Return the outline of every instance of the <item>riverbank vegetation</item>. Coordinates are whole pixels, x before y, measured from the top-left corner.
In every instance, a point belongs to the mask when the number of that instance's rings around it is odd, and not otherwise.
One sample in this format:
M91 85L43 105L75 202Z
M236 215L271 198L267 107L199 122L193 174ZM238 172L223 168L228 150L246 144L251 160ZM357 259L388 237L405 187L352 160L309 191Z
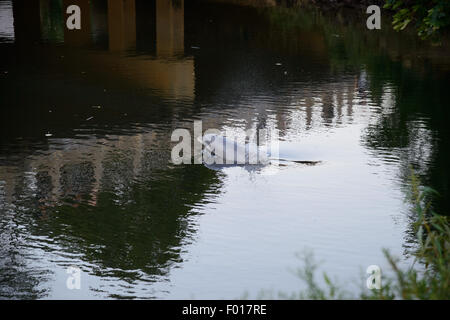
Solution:
M450 27L450 1L446 0L365 0L362 1L348 0L339 1L333 0L277 0L275 3L290 7L295 6L315 6L323 10L333 10L344 7L361 8L367 8L367 6L375 4L386 9L385 12L391 15L389 18L395 31L402 31L408 29L413 29L421 39L429 39L437 42L443 34L448 34Z
M446 0L429 0L425 1L421 0L386 0L385 3L384 8L394 11L392 24L395 31L404 30L407 26L412 25L421 39L435 39L439 37L442 32L448 32L450 24L450 1Z
M412 173L411 178L411 188L408 197L415 220L412 224L412 231L414 246L408 253L413 259L413 263L407 268L401 267L398 258L390 254L388 250L383 250L392 272L392 276L386 276L383 271L380 289L364 290L356 297L349 296L338 284L332 282L326 274L322 275L327 286L323 289L316 280L315 274L317 267L310 252L304 256L304 267L298 271L298 275L306 284L307 289L299 294L293 294L290 298L313 299L339 299L344 298L373 299L446 299L450 299L450 230L448 216L439 215L432 210L431 196L437 192L427 187L421 187L418 178Z
M412 225L412 230L415 235L416 248L410 253L414 259L413 265L408 269L404 270L398 266L398 260L385 250L385 255L395 275L395 279L388 279L387 283L382 286L380 290L372 290L371 294L361 296L364 298L390 299L390 298L413 299L450 299L450 232L448 216L440 215L434 212L431 201L431 195L437 193L433 189L426 187L420 187L420 183L417 177L413 173L411 176L411 190L409 199L416 215L416 220ZM422 267L416 269L414 264L418 264Z

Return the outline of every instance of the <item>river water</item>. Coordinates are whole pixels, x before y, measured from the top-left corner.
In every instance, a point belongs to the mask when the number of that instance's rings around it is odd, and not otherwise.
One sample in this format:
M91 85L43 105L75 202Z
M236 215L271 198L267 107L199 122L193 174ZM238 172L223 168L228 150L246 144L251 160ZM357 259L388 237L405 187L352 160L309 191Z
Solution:
M379 31L366 30L364 11L320 12L304 9L256 5L249 0L242 6L215 1L77 1L81 9L81 31L68 31L65 27L64 0L0 1L0 294L1 298L84 299L117 298L204 299L276 296L280 292L289 294L306 288L295 272L304 262L297 256L311 251L319 265L318 282L323 270L350 292L357 293L369 264L389 270L381 249L386 248L407 265L414 216L405 200L412 167L424 185L432 186L442 195L434 201L436 211L448 212L449 115L450 53L447 43L437 46L417 40L412 34L392 32L387 19ZM217 171L200 164L171 164L171 133L178 128L193 130L193 122L202 120L203 129L235 130L269 128L277 133L282 144L294 157L320 162L314 165L291 163L282 166L270 165L253 171L234 165ZM70 290L66 284L70 265L81 269L80 289Z

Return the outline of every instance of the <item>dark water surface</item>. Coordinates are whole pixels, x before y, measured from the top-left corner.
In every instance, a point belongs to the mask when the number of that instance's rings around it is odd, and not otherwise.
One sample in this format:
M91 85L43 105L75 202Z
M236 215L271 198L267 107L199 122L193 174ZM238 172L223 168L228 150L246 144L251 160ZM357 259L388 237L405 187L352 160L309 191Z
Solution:
M320 13L313 11L279 7L234 6L216 1L78 1L82 11L82 31L68 32L63 11L67 3L61 0L0 1L0 298L238 298L247 292L253 298L263 289L290 293L304 287L292 271L302 265L295 254L307 248L312 249L322 268L345 285L359 283L360 275L371 264L387 267L381 248L388 248L406 262L405 250L412 245L410 239L412 217L404 198L412 165L424 183L441 192L434 205L439 212L449 212L449 113L450 63L448 46L434 47L406 33L396 34L384 23L381 31L365 30L365 15L357 12ZM252 171L237 167L214 171L202 165L173 165L170 161L170 135L175 128L193 128L193 120L203 120L203 128L245 129L263 126L277 131L292 155L323 161L316 167L298 164ZM81 290L66 289L67 267L81 267Z

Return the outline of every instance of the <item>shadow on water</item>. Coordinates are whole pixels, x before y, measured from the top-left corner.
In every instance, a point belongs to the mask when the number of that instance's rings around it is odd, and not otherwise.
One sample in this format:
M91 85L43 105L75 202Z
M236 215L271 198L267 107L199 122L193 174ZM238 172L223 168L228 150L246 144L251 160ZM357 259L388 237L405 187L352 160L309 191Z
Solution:
M318 135L322 144L338 129L361 125L360 142L372 159L380 159L387 166L399 166L399 183L405 185L410 163L417 169L424 183L437 189L442 195L437 204L439 212L449 212L449 193L448 98L449 72L448 47L434 48L407 35L393 34L389 27L374 33L363 32L359 15L347 15L344 10L330 16L316 11L272 5L243 7L212 1L119 0L109 1L72 0L82 8L82 29L69 32L64 26L67 1L63 0L0 1L0 156L1 296L8 298L40 298L50 296L55 286L52 277L69 264L78 264L94 278L125 281L123 289L92 282L94 295L117 297L162 297L161 293L145 293L142 288L151 283L170 281L170 272L184 263L186 246L195 240L202 208L220 196L227 182L226 174L200 165L174 166L170 164L170 135L174 128L191 128L193 120L203 120L203 128L240 129L265 127L277 130L282 140L291 146L293 154L302 154L301 165L331 162L344 150L320 149L316 140L308 142L308 137ZM304 138L307 144L294 143Z

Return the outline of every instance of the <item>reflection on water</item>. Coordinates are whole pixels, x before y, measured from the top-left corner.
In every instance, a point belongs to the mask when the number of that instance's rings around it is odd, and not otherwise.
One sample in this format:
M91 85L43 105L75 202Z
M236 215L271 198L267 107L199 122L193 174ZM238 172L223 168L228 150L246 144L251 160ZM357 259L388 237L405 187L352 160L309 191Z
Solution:
M388 247L400 255L408 245L408 209L402 201L411 164L427 183L443 194L437 205L442 213L448 209L448 111L446 107L450 65L446 48L432 48L405 35L394 34L389 30L368 34L357 22L340 23L343 12L331 17L312 11L282 8L269 1L248 3L243 7L213 1L125 0L95 1L91 0L0 1L0 226L1 231L0 262L0 296L10 298L122 298L236 298L248 289L252 293L269 287L286 291L297 289L296 278L285 269L299 265L293 254L306 246L313 248L329 272L347 280L358 278L359 269L374 263L383 266L382 247ZM278 131L286 154L293 159L322 162L315 166L296 164L250 171L237 167L215 171L200 165L173 166L170 162L170 135L175 128L191 128L194 120L203 120L203 127L227 130L267 128ZM65 27L65 8L76 1L82 11L82 30L69 31ZM82 269L82 289L76 292L66 289L66 268L74 264Z

